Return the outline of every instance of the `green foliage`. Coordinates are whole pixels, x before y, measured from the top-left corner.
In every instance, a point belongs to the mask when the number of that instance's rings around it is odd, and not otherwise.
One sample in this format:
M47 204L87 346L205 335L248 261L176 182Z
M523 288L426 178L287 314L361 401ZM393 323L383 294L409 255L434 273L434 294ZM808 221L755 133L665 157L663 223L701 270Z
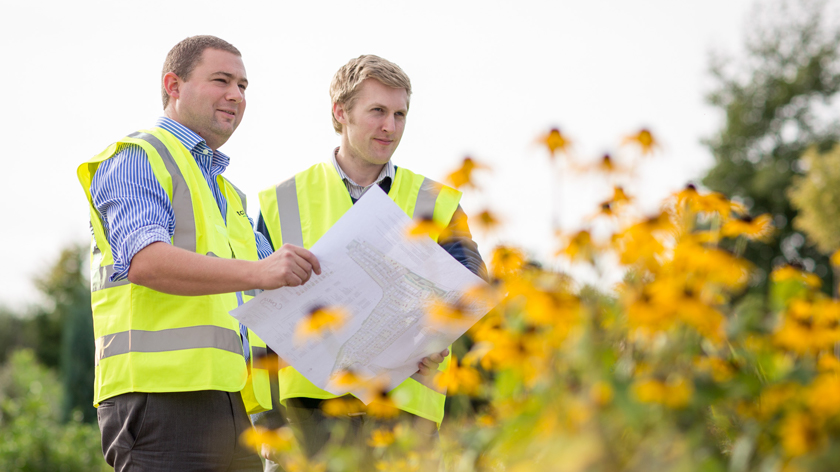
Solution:
M80 411L85 422L93 422L97 416L92 405L94 373L94 343L89 283L83 269L87 264L87 249L80 245L72 245L63 249L57 261L46 275L36 281L37 286L50 302L51 306L40 309L34 317L38 335L35 351L40 361L48 366L58 368L65 393L62 408L62 418L67 421L75 411Z
M710 69L716 85L707 98L710 103L725 113L725 124L719 132L704 141L714 155L715 165L703 180L705 186L743 200L754 214L770 213L779 230L775 243L768 246L750 245L745 254L767 276L774 264L801 259L809 269L814 270L831 286L828 260L812 246L804 244L805 240L791 225L797 213L788 200L786 190L791 184L793 176L801 172L798 160L802 153L812 145L824 150L840 139L840 126L825 117L830 101L840 89L840 52L837 47L840 31L827 23L824 2L802 0L795 2L775 2L757 14L756 28L751 31L746 44L746 57L740 59L736 68L730 61L714 58Z
M24 346L25 339L24 334L26 321L15 313L9 310L4 307L0 307L0 364L4 364L12 352Z
M794 227L804 232L822 253L830 254L840 248L840 146L836 145L830 152L820 153L815 149L809 150L801 157L807 169L804 175L794 177L792 185L788 193L794 207L799 211L794 223Z
M0 371L0 471L76 471L85 472L110 470L102 457L99 434L97 426L82 422L79 413L67 423L60 422L61 386L51 371L38 363L33 352L29 350L22 350L14 353Z

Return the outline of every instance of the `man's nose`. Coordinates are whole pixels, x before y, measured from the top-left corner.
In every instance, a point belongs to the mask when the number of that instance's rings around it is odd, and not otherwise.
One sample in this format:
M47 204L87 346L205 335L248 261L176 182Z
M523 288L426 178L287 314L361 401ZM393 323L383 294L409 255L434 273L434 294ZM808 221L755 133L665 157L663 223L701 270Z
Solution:
M395 125L396 119L394 115L390 115L384 119L382 125L382 131L389 133L393 132L395 129Z
M243 91L237 84L233 84L228 88L226 96L227 100L232 101L236 103L239 103L243 101L245 96Z

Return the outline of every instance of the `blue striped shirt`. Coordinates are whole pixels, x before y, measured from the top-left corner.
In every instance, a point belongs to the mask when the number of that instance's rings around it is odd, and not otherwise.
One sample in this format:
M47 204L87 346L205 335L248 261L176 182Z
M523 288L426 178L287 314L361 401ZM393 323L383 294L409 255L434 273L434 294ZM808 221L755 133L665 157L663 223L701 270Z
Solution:
M124 280L127 276L132 258L142 249L156 241L171 243L176 223L171 201L155 176L144 150L140 146L128 144L120 148L115 156L102 162L92 179L91 190L94 205L101 215L107 238L113 253L115 272L110 281ZM226 169L231 159L220 151L214 151L209 148L203 138L179 123L167 117L160 117L155 125L172 133L190 152L201 170L218 206L222 218L226 218L227 202L219 187L216 178ZM259 258L265 258L273 252L271 246L261 233L255 233Z

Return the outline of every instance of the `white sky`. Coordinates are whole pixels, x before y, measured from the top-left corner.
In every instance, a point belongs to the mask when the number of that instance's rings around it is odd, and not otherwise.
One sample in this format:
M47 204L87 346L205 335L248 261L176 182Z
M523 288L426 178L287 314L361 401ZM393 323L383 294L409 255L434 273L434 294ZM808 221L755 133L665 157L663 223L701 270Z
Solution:
M88 241L88 210L75 168L125 134L150 125L162 114L159 87L161 65L168 50L186 36L213 33L241 49L249 80L247 112L239 129L221 150L233 158L226 175L249 195L251 216L257 217L257 192L325 158L338 141L330 126L328 86L334 72L350 58L371 52L396 62L410 75L414 89L406 132L393 162L440 181L466 154L493 167L482 193L468 192L461 202L469 215L489 206L506 218L504 234L476 238L486 259L498 241L513 242L545 260L555 247L550 224L551 199L559 193L564 227L579 227L608 189L592 179L566 178L558 191L544 151L533 143L537 135L557 125L575 141L577 154L590 159L615 150L622 137L647 125L663 143L663 150L627 188L640 194L647 207L704 173L713 161L699 140L720 126L722 116L703 103L711 84L706 72L710 50L739 52L752 3L747 0L623 0L491 2L487 1L219 2L181 2L150 0L143 2L83 1L4 2L0 40L6 46L0 82L8 109L0 119L7 165L0 195L5 214L0 251L0 303L17 309L40 300L30 280L47 270L65 244Z

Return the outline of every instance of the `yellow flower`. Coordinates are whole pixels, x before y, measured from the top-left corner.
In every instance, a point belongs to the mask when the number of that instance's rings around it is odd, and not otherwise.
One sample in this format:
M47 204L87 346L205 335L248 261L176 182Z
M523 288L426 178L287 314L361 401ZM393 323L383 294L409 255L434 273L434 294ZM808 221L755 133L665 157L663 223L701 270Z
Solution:
M428 305L427 312L430 321L434 324L441 325L463 324L472 325L472 319L470 316L469 307L460 300L453 302L449 302L436 298Z
M658 403L674 409L681 409L688 405L694 392L694 387L689 381L678 376L674 376L666 382L668 383L653 379L649 379L635 382L632 387L633 393L640 402L645 403Z
M380 387L376 389L375 398L367 407L367 413L372 417L384 419L393 418L398 415L399 411L392 399L388 395L385 389Z
M272 353L264 356L255 356L253 362L253 367L257 369L263 369L271 371L277 371L289 365L276 354Z
M654 138L651 132L647 129L643 128L636 134L626 137L623 142L625 144L634 144L639 146L643 155L652 154L654 149L658 147L658 143Z
M517 275L521 272L525 265L526 261L524 253L517 249L510 247L499 246L493 250L491 261L491 274L493 278L501 279Z
M489 210L486 209L479 213L475 216L475 220L478 228L485 232L490 232L496 229L502 223L497 216Z
M819 299L812 303L802 300L794 300L783 314L783 318L781 323L774 333L774 342L783 348L802 354L810 354L833 349L834 344L840 341L840 302L827 299Z
M830 258L830 261L832 265L836 267L840 267L840 250L834 252Z
M467 187L475 188L476 186L473 180L473 172L476 170L486 170L490 168L479 163L470 157L466 157L462 162L461 167L448 175L446 179L447 182L456 188Z
M687 187L676 195L677 204L678 208L682 209L687 208L696 213L703 213L707 214L718 213L725 220L729 218L732 212L745 213L745 207L739 203L730 201L720 193L714 192L702 195L697 190L693 184L685 186Z
M393 443L395 439L395 435L392 430L388 429L378 428L380 429L373 430L370 437L368 438L367 443L369 446L377 448L382 448L387 446Z
M481 383L481 378L479 372L468 365L463 365L458 363L457 358L453 355L450 361L448 370L436 374L434 381L436 387L442 391L446 391L448 395L464 394L471 395L476 394Z
M352 398L338 397L339 398L328 399L321 403L320 408L326 415L335 417L355 414L356 413L364 412L365 410L364 404L360 401Z
M840 377L836 374L823 374L818 376L808 390L807 397L807 402L811 410L816 417L825 419L840 413L840 402L837 401L837 395L840 390Z
M769 214L763 214L754 219L748 216L744 216L740 218L727 221L721 228L722 236L734 238L740 236L753 240L767 242L773 234L773 228L772 219Z
M805 272L800 269L789 264L785 265L775 269L771 274L771 281L779 283L791 280L797 280L802 282L811 287L816 288L820 287L821 281L819 277L814 274Z
M794 413L785 417L780 429L780 433L784 450L790 456L801 456L818 448L823 442L823 434L818 427L814 419L809 415L802 413Z
M782 384L772 385L764 389L759 396L759 400L760 414L765 418L770 418L785 406L790 404L799 394L800 388L797 384L791 383L784 383Z
M716 357L696 357L694 363L699 371L709 373L714 381L720 383L726 382L732 379L735 373L735 369L730 363L723 359Z
M602 381L599 381L594 383L590 389L590 397L593 403L599 407L603 407L611 403L614 396L614 392L610 384Z
M425 217L415 220L414 224L408 228L407 233L408 237L416 237L427 236L433 239L446 230L444 226L437 223L433 220L431 216L425 216Z
M276 430L272 430L259 426L255 426L254 428L246 430L240 437L240 443L260 454L263 445L267 445L276 452L290 451L293 446L295 441L292 430L288 427L283 427Z
M625 192L623 188L619 186L614 186L613 191L613 195L610 201L612 204L622 206L620 205L628 204L632 202L633 198L628 196Z
M538 142L544 145L549 150L551 158L554 158L557 152L567 153L571 143L566 136L563 135L558 128L552 128L549 132L538 139Z
M840 359L839 359L831 353L825 353L819 357L818 362L818 371L828 373L840 374Z
M593 242L589 231L581 230L572 236L564 248L557 252L557 255L565 255L572 261L577 261L582 260L590 263L594 263L595 257L599 249Z
M343 388L352 389L360 385L364 381L352 369L343 369L332 374L331 378L331 382L338 387Z
M346 311L338 307L317 306L311 309L309 314L301 319L296 326L295 336L298 340L321 337L328 332L333 332L339 330L344 324L348 316Z

